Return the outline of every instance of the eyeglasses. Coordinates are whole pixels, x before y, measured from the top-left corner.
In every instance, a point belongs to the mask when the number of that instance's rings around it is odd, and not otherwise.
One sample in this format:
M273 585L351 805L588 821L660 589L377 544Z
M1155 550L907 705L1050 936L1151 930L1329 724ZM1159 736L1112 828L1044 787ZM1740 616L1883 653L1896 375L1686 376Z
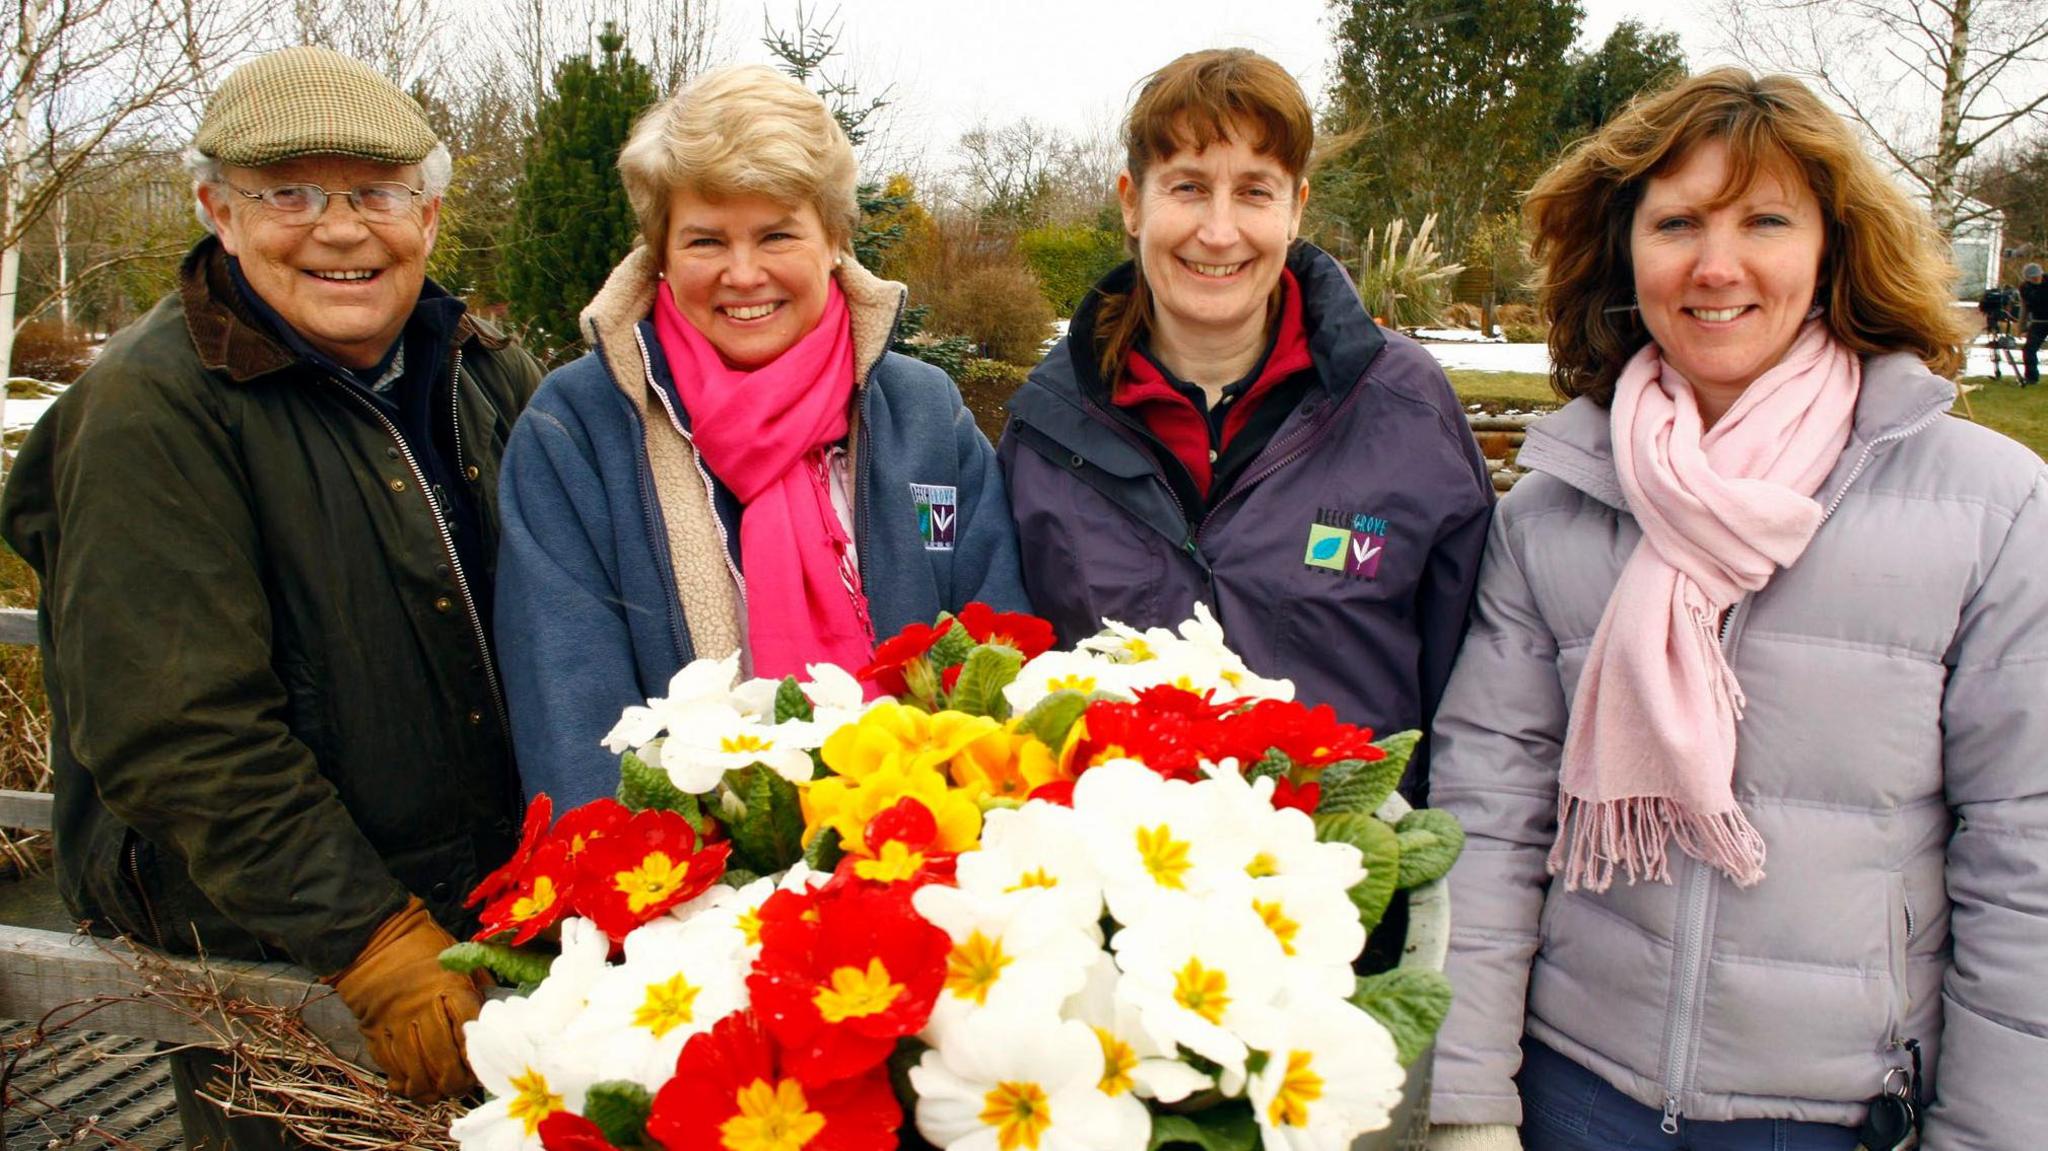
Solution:
M425 195L425 190L394 181L381 181L364 184L348 190L329 190L313 184L290 184L274 186L252 192L230 184L231 189L246 199L261 202L285 224L310 224L320 219L333 197L349 198L358 216L369 222L392 222L409 216L416 202Z

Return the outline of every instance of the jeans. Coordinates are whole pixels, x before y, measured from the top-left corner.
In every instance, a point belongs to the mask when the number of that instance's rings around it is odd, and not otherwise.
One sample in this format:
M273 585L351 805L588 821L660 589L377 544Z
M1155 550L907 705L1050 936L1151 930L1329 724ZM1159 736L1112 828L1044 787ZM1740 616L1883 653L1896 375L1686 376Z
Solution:
M1677 1135L1662 1132L1663 1111L1636 1102L1568 1058L1534 1040L1524 1038L1524 1062L1518 1080L1523 1105L1522 1142L1525 1151L1789 1151L1854 1151L1857 1137L1853 1128L1783 1119L1758 1119L1712 1122L1681 1118Z

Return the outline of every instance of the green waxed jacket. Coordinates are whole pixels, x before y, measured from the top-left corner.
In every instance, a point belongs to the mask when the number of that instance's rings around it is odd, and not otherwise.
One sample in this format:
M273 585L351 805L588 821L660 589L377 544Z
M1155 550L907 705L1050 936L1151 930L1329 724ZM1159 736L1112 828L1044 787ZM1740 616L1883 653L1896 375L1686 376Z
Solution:
M0 502L0 533L42 577L40 636L52 709L58 878L73 912L171 951L293 959L324 975L348 965L377 925L417 893L446 927L464 930L463 896L516 844L520 799L494 663L469 589L490 587L493 572L462 570L404 442L361 393L301 362L240 311L217 240L205 239L183 263L180 290L112 339L91 369L43 416L21 449ZM435 434L474 493L489 556L498 531L497 470L508 433L539 379L537 363L480 322L464 317L434 397Z

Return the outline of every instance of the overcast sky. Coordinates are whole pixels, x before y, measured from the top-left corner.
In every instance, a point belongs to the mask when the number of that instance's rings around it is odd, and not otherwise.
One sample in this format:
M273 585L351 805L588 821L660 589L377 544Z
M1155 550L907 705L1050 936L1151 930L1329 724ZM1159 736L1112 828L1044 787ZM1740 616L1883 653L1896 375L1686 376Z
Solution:
M893 83L894 119L888 126L893 151L924 155L927 172L952 167L951 147L961 133L982 119L995 126L1024 116L1077 133L1121 116L1137 79L1182 53L1210 46L1246 46L1272 57L1297 76L1314 100L1322 89L1333 54L1327 0L848 0L839 9L853 74L867 89ZM1694 68L1721 61L1717 32L1696 0L1678 0L1647 16L1640 0L1583 0L1583 42L1595 46L1624 18L1634 16L1654 28L1677 32ZM758 43L764 0L722 0L725 38L736 60L767 60ZM785 25L794 9L790 0L766 0L766 10Z

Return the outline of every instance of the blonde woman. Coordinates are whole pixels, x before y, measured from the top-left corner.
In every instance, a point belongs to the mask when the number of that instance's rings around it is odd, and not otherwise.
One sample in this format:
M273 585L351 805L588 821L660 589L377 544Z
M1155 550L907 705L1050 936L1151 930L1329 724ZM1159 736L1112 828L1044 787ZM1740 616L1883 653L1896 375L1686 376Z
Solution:
M512 435L501 485L504 525L498 572L497 631L521 775L528 793L549 792L560 808L613 792L618 767L599 742L625 707L665 693L670 676L693 658L740 654L744 674L781 677L816 661L862 668L880 637L979 599L1006 611L1024 609L1013 531L994 454L943 371L886 350L906 293L860 268L850 250L856 216L854 155L844 134L817 96L764 66L708 73L642 116L618 163L644 235L581 317L591 352L548 376Z

